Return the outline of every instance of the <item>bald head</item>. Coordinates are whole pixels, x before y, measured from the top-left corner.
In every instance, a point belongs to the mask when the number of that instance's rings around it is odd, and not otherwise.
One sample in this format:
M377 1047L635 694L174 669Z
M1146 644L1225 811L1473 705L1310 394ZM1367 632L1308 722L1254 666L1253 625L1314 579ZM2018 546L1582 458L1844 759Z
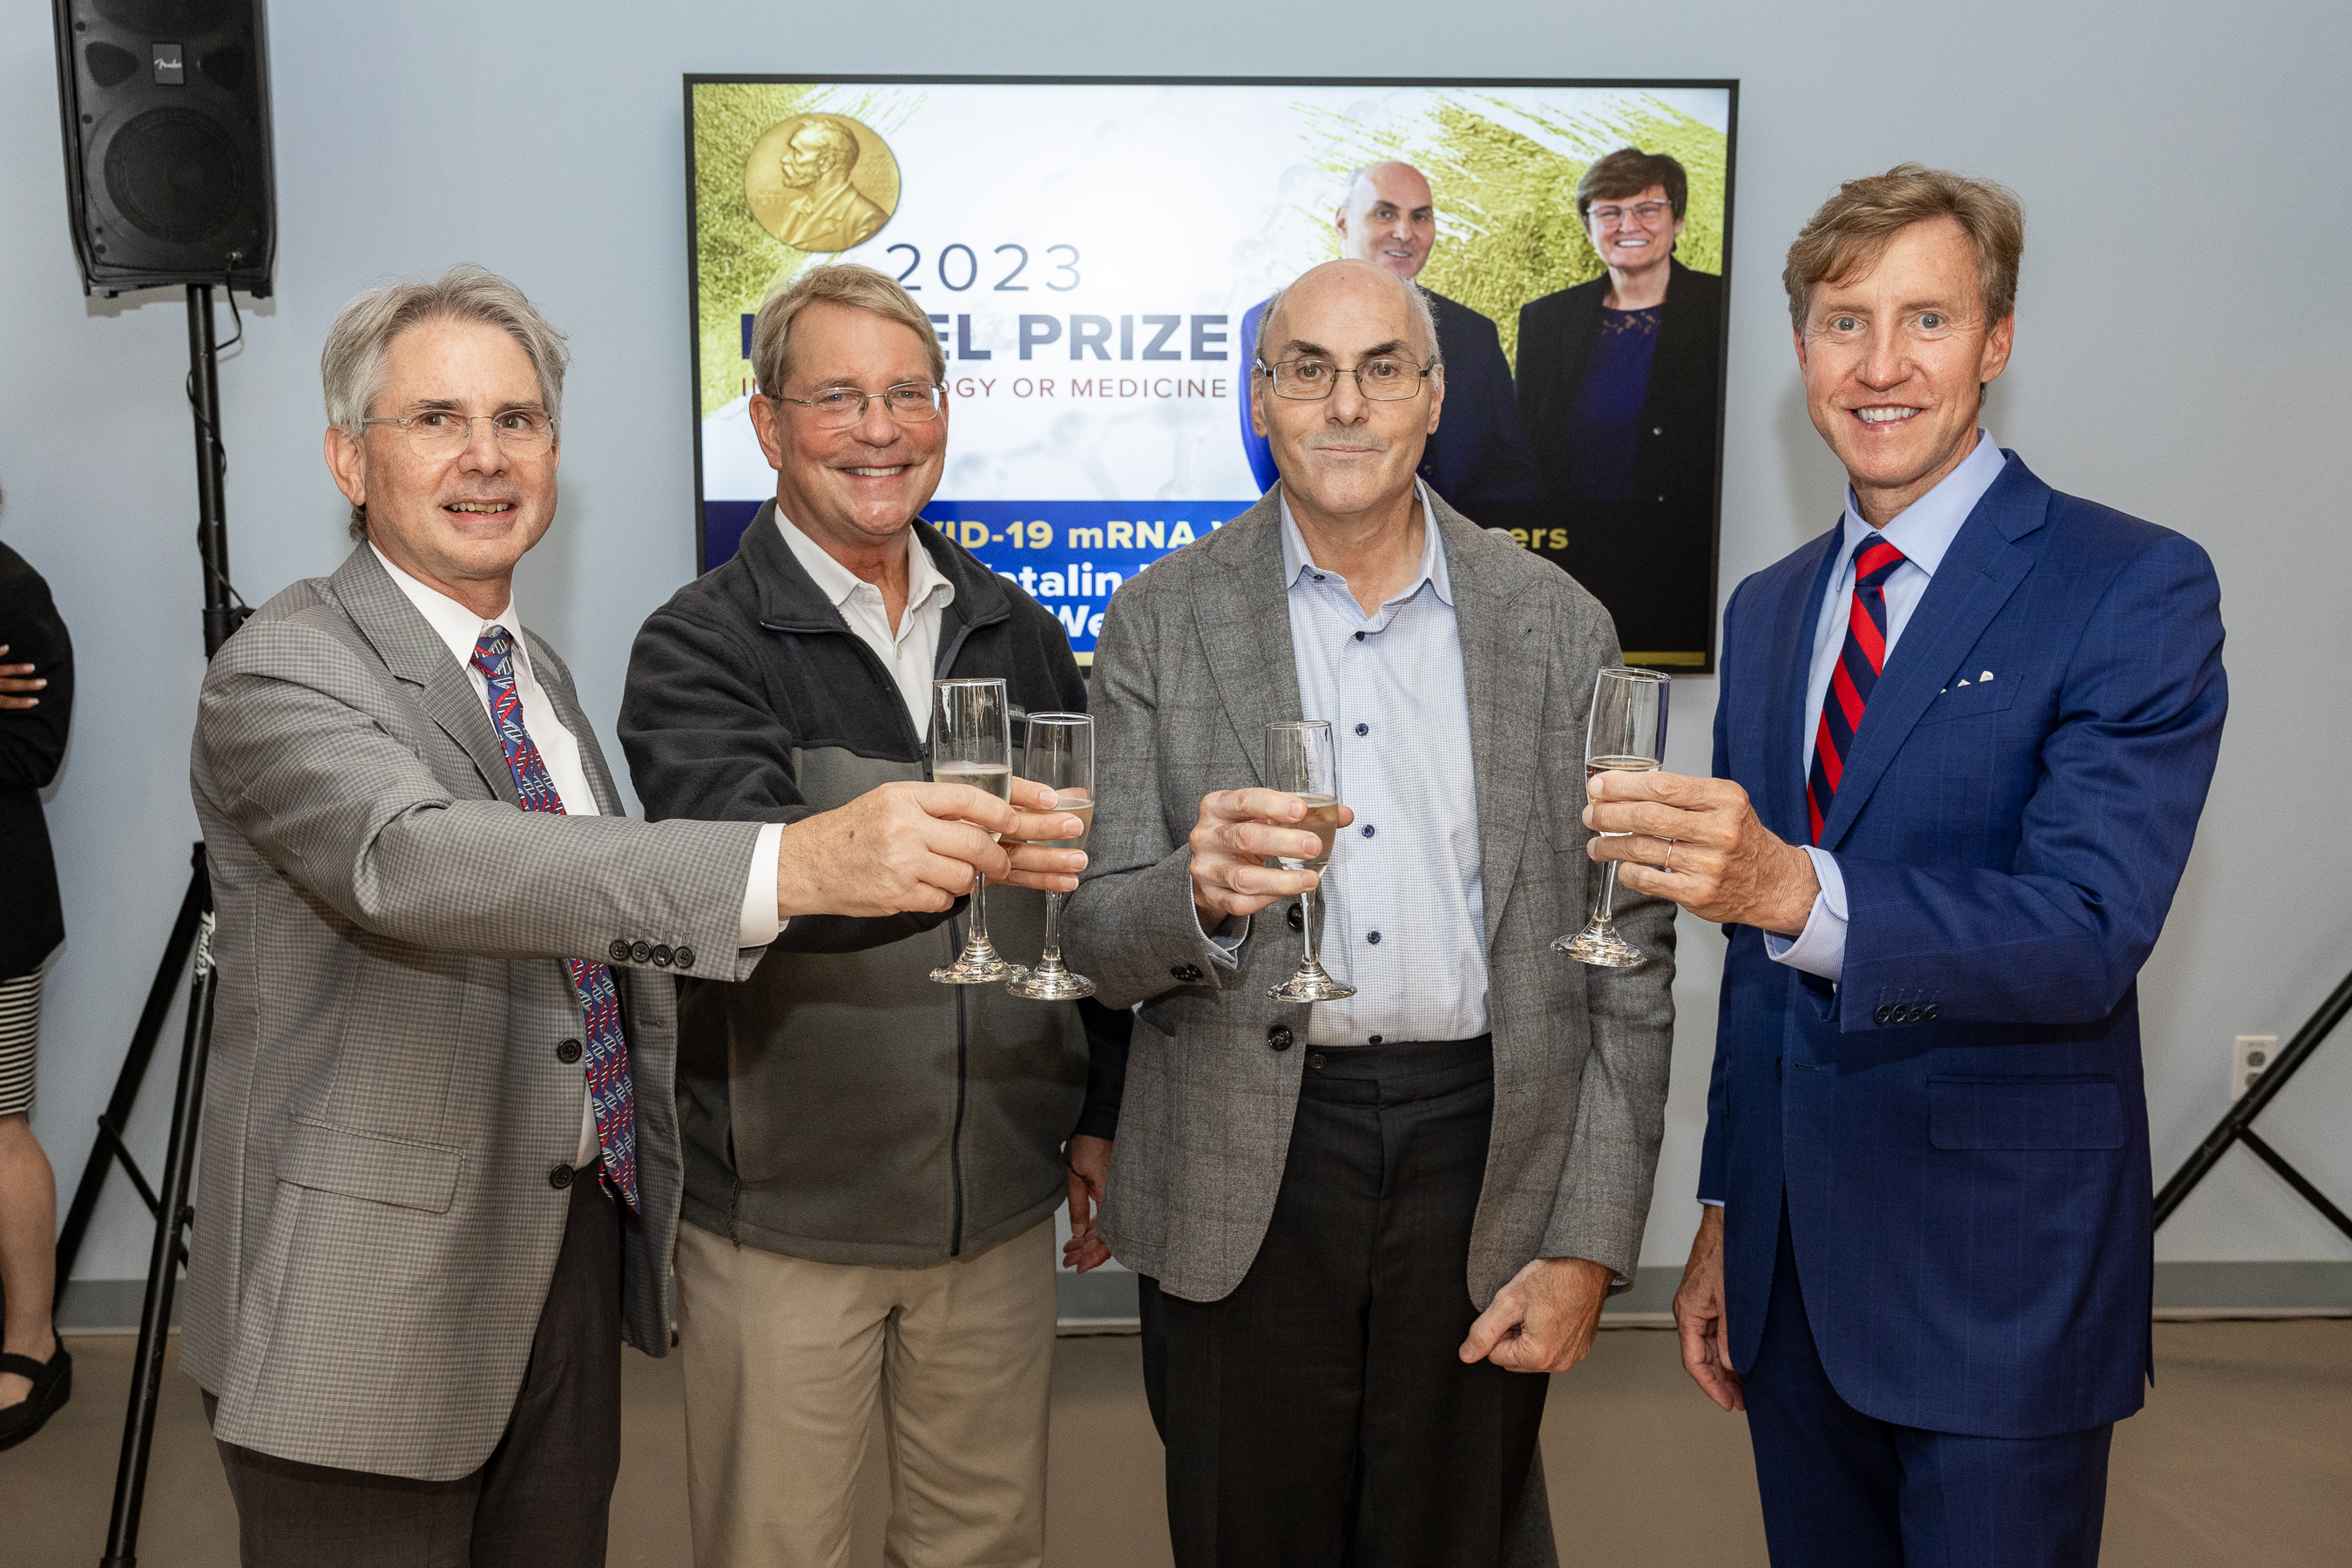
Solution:
M1432 190L1425 177L1410 163L1387 160L1357 170L1334 221L1341 236L1343 257L1381 266L1404 280L1413 279L1426 263L1434 241L1435 222Z
M1439 358L1433 315L1424 294L1388 268L1359 258L1344 258L1314 267L1271 297L1260 324L1255 352L1268 365L1302 351L1284 336L1294 305L1312 309L1318 321L1339 314L1350 322L1377 321L1402 330L1391 334L1399 348L1379 352L1402 352L1417 363L1428 363ZM1317 353L1347 348L1318 341Z
M1328 395L1318 398L1276 397L1265 369L1253 374L1252 423L1265 438L1291 502L1323 517L1368 515L1409 499L1426 437L1436 428L1444 389L1442 374L1432 371L1407 398L1368 397L1355 374L1328 377ZM1423 291L1381 267L1344 258L1314 268L1270 301L1259 332L1258 355L1267 368L1283 362L1317 359L1339 372L1354 372L1377 359L1405 361L1417 368L1436 359L1435 332Z

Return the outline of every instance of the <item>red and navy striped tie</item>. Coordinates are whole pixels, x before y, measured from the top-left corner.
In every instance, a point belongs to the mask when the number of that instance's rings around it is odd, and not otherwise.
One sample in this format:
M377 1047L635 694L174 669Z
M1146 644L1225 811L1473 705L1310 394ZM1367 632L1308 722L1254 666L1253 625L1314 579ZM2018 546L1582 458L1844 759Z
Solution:
M1907 558L1881 534L1873 531L1857 545L1853 559L1855 577L1846 635L1819 718L1807 791L1811 841L1818 843L1868 701L1886 661L1888 624L1884 588L1885 582Z
M600 1177L634 1212L639 1208L635 1148L634 1090L615 984L606 964L574 959L566 961L583 1009L584 1066L601 1152ZM479 637L471 662L486 678L491 716L525 810L565 815L564 805L524 724L512 667L512 639L502 626L492 626Z

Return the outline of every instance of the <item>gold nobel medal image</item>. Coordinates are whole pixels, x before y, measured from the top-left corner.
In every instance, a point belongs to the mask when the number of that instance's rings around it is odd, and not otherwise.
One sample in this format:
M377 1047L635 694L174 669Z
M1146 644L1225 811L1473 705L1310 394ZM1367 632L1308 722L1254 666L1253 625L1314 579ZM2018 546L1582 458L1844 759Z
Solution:
M859 121L838 114L808 114L780 121L759 137L747 159L744 177L747 201L758 223L784 244L810 253L837 253L861 244L880 230L893 215L901 192L897 159L877 133Z

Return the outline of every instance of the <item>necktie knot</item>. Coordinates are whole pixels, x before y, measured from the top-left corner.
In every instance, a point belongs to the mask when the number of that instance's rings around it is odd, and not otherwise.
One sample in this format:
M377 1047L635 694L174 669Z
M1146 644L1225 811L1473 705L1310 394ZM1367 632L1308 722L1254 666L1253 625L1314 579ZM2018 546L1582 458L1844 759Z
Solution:
M1900 550L1878 532L1873 531L1857 545L1854 555L1857 589L1880 588L1897 567L1908 560Z
M471 662L487 675L498 678L506 678L512 647L511 637L502 626L493 625L484 630L478 638Z

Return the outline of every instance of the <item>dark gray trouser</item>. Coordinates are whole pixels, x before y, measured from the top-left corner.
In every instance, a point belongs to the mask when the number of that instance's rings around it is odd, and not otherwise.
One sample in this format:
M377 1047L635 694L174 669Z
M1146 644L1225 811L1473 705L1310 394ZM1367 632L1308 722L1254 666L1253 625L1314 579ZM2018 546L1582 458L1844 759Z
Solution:
M1548 1522L1521 1517L1542 1496L1529 1485L1549 1379L1460 1363L1456 1352L1476 1314L1465 1283L1468 1242L1484 1177L1493 1102L1491 1042L1486 1038L1309 1052L1281 1185L1267 1233L1244 1281L1222 1301L1189 1302L1139 1281L1147 1395L1167 1449L1167 1491L1173 1556L1181 1568L1471 1568L1552 1560Z
M610 1500L619 1465L620 1235L616 1206L588 1170L574 1184L563 1241L509 1426L481 1469L454 1481L431 1482L289 1461L224 1442L217 1443L239 1518L241 1562L250 1568L604 1568ZM463 1368L417 1367L417 1378L466 1375ZM208 1420L217 1402L205 1395Z

